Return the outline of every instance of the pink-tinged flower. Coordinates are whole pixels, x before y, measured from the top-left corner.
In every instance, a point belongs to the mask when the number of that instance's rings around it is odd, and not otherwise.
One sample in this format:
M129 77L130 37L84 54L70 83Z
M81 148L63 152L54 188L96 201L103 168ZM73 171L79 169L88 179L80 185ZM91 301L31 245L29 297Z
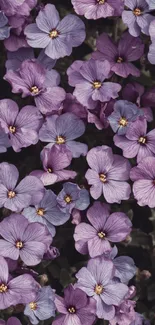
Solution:
M107 102L111 99L114 99L118 97L118 93L121 89L120 84L106 81L104 80L110 78L110 69L111 71L110 63L106 60L102 62L97 60L90 59L89 61L75 61L70 67L67 71L69 82L71 86L75 87L73 94L76 98L82 105L87 107L88 109L92 109L96 108L99 102Z
M77 101L77 100L71 93L67 93L66 96L66 97L63 103L63 108L62 112L65 113L72 113L76 115L78 117L82 119L86 119L87 117L87 109Z
M20 321L18 321L20 320L15 317L11 317L5 322L4 320L0 319L0 325L22 325Z
M80 15L84 15L87 19L92 19L96 20L96 19L109 17L114 16L120 16L123 10L124 6L123 1L121 0L105 0L107 1L101 0L71 0L72 3L75 11L76 11L76 13Z
M83 324L88 325L92 325L94 322L96 318L95 314L96 310L96 305L95 300L87 297L86 293L79 289L80 288L74 288L71 284L66 288L64 290L64 298L60 297L61 296L56 295L55 301L56 307L60 315L53 321L53 325L72 324L82 325Z
M21 180L19 184L17 185L18 180L19 176L19 172L15 166L6 162L4 162L0 164L0 207L4 207L13 211L20 212L23 208L27 207L32 204L38 204L41 200L44 194L45 189L44 188L43 184L37 177L31 176L27 176Z
M127 158L133 158L137 156L137 163L138 163L144 158L150 156L155 156L155 129L147 133L147 123L146 119L140 119L139 117L139 119L131 124L127 130L126 135L124 136L115 135L114 137L114 141L115 145L123 150L123 156Z
M1 126L5 133L9 136L10 142L14 150L14 151L19 152L23 147L27 147L38 142L38 132L40 127L41 127L43 119L42 116L36 107L32 106L26 106L24 107L19 111L18 105L12 100L10 99L4 99L0 100L0 122Z
M118 155L114 155L110 147L106 146L99 146L92 149L88 152L87 157L87 162L91 169L88 169L85 175L89 185L92 185L90 189L90 193L93 198L98 199L103 193L103 195L108 203L113 203L115 202L119 203L123 200L128 200L131 191L130 186L127 182L129 178L130 168L130 164L128 160Z
M108 117L112 114L116 100L111 99L109 102L105 103L100 103L96 109L90 111L89 109L88 111L88 115L87 117L88 123L94 123L97 129L101 130L107 128L109 125Z
M87 217L90 223L90 224L82 222L76 226L74 234L75 244L76 249L81 253L89 252L89 254L92 258L98 256L102 255L112 249L110 243L111 242L119 242L125 239L128 234L130 234L131 230L132 224L128 217L124 213L120 212L115 212L110 215L110 207L107 205L99 202L95 202L92 207L89 208L87 212Z
M28 16L30 15L30 11L36 6L37 2L37 0L13 0L15 1L9 0L1 0L0 4L0 8L6 15L10 17L11 16L15 16L13 15L19 14L21 16Z
M151 209L155 207L155 157L146 157L135 167L132 168L130 173L130 177L133 182L134 182L133 187L133 192L134 196L138 202L139 205L142 206L148 205Z
M14 306L18 304L24 304L34 300L39 287L39 284L35 281L31 275L27 274L21 275L17 277L10 280L9 270L8 269L8 265L5 259L1 256L0 257L0 309L3 310L11 306ZM18 325L20 324L16 324L14 325Z
M99 318L103 318L106 320L110 320L114 318L115 312L115 306L119 306L125 297L128 292L128 287L124 284L120 283L113 279L115 270L113 262L109 260L103 258L96 257L96 258L89 260L87 267L83 267L76 275L78 281L76 286L85 292L89 297L93 297L96 301L97 310L96 313Z
M42 181L45 186L53 184L64 180L73 179L74 179L77 175L75 171L64 169L70 165L72 159L72 155L70 151L66 148L62 146L54 146L50 149L47 148L43 149L41 156L42 164L43 162L43 167L44 171L40 170L33 171L31 174L37 177Z
M83 22L80 18L76 16L71 14L66 16L60 21L59 14L55 6L51 4L47 4L39 13L36 19L36 23L28 25L25 29L24 33L26 34L28 44L32 47L37 48L45 48L45 54L53 59L57 59L71 54L73 47L77 47L84 42L86 34L85 33L85 26Z
M22 93L22 98L29 96L33 97L36 105L43 114L59 109L62 102L65 98L65 92L62 88L58 86L60 82L60 77L57 71L53 70L47 71L43 65L35 60L25 60L17 71L8 70L4 78L6 80L11 84L13 93Z
M140 71L131 63L137 60L143 55L144 51L144 45L141 40L140 38L136 38L131 36L128 32L127 32L122 35L122 36L118 43L116 44L112 41L110 37L105 33L101 34L97 40L97 51L92 54L92 57L97 60L103 61L106 60L108 61L110 65L111 71L115 72L118 75L124 78L127 78L130 74L134 76L140 76Z
M47 227L39 223L31 223L22 215L17 214L13 214L4 219L0 224L0 234L3 239L0 239L0 255L4 257L8 257L16 261L19 257L27 266L36 265L40 263L43 257L52 241L52 237L49 233Z

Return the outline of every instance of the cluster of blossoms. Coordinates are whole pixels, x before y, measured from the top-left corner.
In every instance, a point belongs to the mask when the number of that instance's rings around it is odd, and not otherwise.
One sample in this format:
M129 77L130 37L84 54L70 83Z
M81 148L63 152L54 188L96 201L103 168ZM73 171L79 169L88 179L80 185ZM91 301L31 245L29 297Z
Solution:
M139 206L148 206L155 209L155 129L151 128L155 103L155 88L146 89L134 79L141 76L140 61L141 57L155 65L155 0L71 0L75 13L61 18L54 4L40 5L37 0L0 0L0 38L6 50L6 57L4 81L10 85L13 99L6 98L0 100L0 153L19 153L34 145L39 146L40 161L36 168L31 168L24 178L14 164L5 161L0 163L0 207L4 213L0 223L0 318L1 325L23 325L14 312L19 309L29 323L34 324L52 318L52 325L94 325L98 318L109 321L109 325L147 325L151 323L136 311L136 288L131 282L137 271L134 261L130 256L121 256L115 244L127 241L132 230L132 223L127 214L120 205L122 201L134 199ZM74 227L73 234L75 250L82 255L87 255L88 261L75 269L73 281L58 295L56 290L42 278L43 269L62 253L52 244L56 242L57 228L68 222L68 227ZM60 59L71 55L73 49L81 45L86 39L85 18L95 20L108 17L121 17L126 29L120 37L112 37L104 32L97 38L96 47L87 60L75 60L65 71L70 92L64 89L60 74L56 69ZM91 123L100 131L101 138L107 128L115 146L113 151L109 142L93 146L87 139L87 129ZM87 165L81 180L76 168L76 161L85 161ZM146 57L144 57L145 41L149 36L151 44ZM6 317L5 309L11 310L11 318Z

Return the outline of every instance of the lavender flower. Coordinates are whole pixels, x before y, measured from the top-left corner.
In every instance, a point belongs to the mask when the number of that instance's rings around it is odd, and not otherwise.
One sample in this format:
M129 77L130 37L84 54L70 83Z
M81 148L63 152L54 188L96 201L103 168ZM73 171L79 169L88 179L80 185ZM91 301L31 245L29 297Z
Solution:
M78 118L75 114L71 113L66 113L60 116L54 115L53 115L46 118L45 122L39 132L39 137L41 141L46 142L50 142L50 143L47 147L51 148L53 145L57 145L60 147L62 146L71 152L73 157L77 158L81 155L86 155L88 149L87 145L73 140L81 136L85 131L85 126L83 121Z
M63 224L69 219L70 215L69 213L65 212L65 213L61 211L58 205L57 200L57 196L50 190L46 190L44 196L40 202L35 207L31 207L25 208L22 212L23 215L27 218L30 223L34 222L38 222L43 224L47 226L48 229L52 235L53 237L55 234L55 227L53 226L58 226Z
M81 253L85 252L87 246L88 253L92 258L98 256L102 255L107 252L111 250L110 242L119 242L125 239L126 237L131 231L132 224L128 217L122 212L115 212L110 215L109 210L109 206L106 205L99 202L95 202L92 207L89 208L87 212L87 217L90 223L89 224L82 222L76 226L74 236L76 249ZM84 251L82 250L84 246Z
M46 251L52 240L52 236L49 233L46 226L42 225L39 223L30 223L24 216L16 214L12 214L11 216L5 218L0 224L0 235L4 238L0 240L0 255L4 257L8 257L16 261L19 257L26 265L36 265L40 263L43 256Z
M3 153L7 151L7 147L8 148L11 146L10 141L8 136L0 126L0 153Z
M60 107L61 103L65 98L65 92L62 88L58 86L60 82L60 77L58 73L54 70L47 71L41 64L34 60L25 60L17 71L8 70L4 78L6 80L11 84L13 93L22 93L23 98L29 96L33 97L36 105L44 115L48 112L53 112L51 111L56 110Z
M45 54L53 59L57 59L71 54L73 47L77 47L84 41L85 37L85 25L79 17L70 14L65 17L60 21L59 14L55 6L51 4L47 4L39 13L36 19L36 23L28 25L25 29L25 36L26 34L28 44L32 47L37 48L45 48Z
M24 312L25 315L29 317L30 322L35 325L39 323L40 320L45 320L55 316L55 310L54 297L54 293L50 286L47 286L40 288L36 297L33 301L26 305Z
M43 164L44 171L40 170L33 171L31 174L41 179L41 180L45 186L50 185L63 180L66 180L75 178L76 174L76 172L69 170L63 169L70 165L72 158L71 152L66 148L62 146L54 146L50 149L47 148L43 149L41 157Z
M138 166L132 168L130 173L130 177L133 182L134 180L133 189L134 196L138 202L139 205L142 206L148 205L151 209L155 207L155 157L145 157L138 165Z
M146 119L138 119L138 120L132 123L129 127L127 131L125 136L121 136L117 135L114 136L114 141L115 145L123 150L123 156L127 158L133 158L137 155L137 163L138 163L144 158L150 156L155 156L155 129L147 133L147 124Z
M112 16L120 16L122 12L123 8L123 2L120 0L115 1L111 0L107 0L105 3L105 0L71 0L72 3L75 11L76 11L76 13L80 15L84 15L87 19L93 19L95 20L103 17L104 18Z
M21 275L17 277L10 280L8 265L5 259L1 256L0 257L0 309L3 310L11 306L15 306L17 304L22 303L24 304L34 300L39 287L38 283L34 280L32 276L28 274ZM15 324L18 325L20 324Z
M113 280L114 270L114 266L112 262L100 257L89 260L87 267L83 267L76 275L78 280L77 287L84 291L89 297L93 297L96 301L97 307L96 315L97 313L98 318L103 318L106 320L110 320L114 318L115 312L115 306L119 306L119 305L125 297L128 291L128 287L126 285Z
M114 110L110 116L108 118L110 125L113 131L119 135L125 135L127 131L128 128L133 121L137 121L136 120L139 116L143 116L143 111L141 110L134 104L125 100L118 100L114 105Z
M145 319L144 316L138 313L136 313L136 317L134 321L129 324L132 325L151 325L150 321Z
M33 176L27 176L16 186L18 180L19 174L17 168L13 165L6 162L4 162L0 164L0 207L4 207L11 210L12 211L20 211L24 208L32 204L36 204L39 203L42 198L44 194L44 190L43 183L35 177Z
M13 100L9 99L2 99L4 100L0 100L0 123L2 128L6 134L8 134L10 141L10 143L15 151L17 152L21 151L21 148L30 146L32 144L36 144L38 141L38 132L43 120L42 116L39 112L37 108L33 106L26 106L22 108L19 113L19 109L17 105Z
M87 157L87 161L91 169L88 169L85 175L88 182L88 184L92 185L90 189L91 196L95 199L97 199L103 194L105 198L108 203L112 203L116 202L119 203L123 200L129 199L130 193L130 185L126 182L129 178L130 166L129 162L124 158L118 155L113 155L111 148L106 146L100 146L92 149L88 152Z
M95 316L96 306L95 300L87 297L87 296L83 291L78 288L74 288L71 284L68 287L64 289L64 298L61 297L57 295L56 296L55 302L57 309L60 313L60 315L53 321L53 325L70 324L76 324L81 325L83 324L88 325L92 325L94 322L96 318Z
M15 317L11 317L5 322L4 320L0 319L0 325L22 325L20 321Z
M102 61L106 60L108 61L110 65L111 71L115 72L118 75L124 77L122 78L127 78L130 74L137 77L140 76L140 72L132 63L132 62L137 60L143 55L144 51L144 46L140 38L136 38L131 36L128 32L127 32L122 35L122 36L118 44L115 44L106 33L101 34L97 40L97 51L93 53L92 57L97 60L101 60Z
M9 37L10 35L10 28L12 27L7 26L8 20L8 19L5 15L3 11L0 11L0 40L3 40Z
M146 0L147 4L148 2L149 8L150 10L154 10L155 8L155 0Z
M82 189L76 184L70 182L66 182L68 183L63 184L63 188L61 192L59 193L57 197L57 201L62 211L71 213L74 207L75 208L79 210L86 210L90 203L89 193L86 189Z
M36 6L37 2L37 0L20 0L20 3L19 0L13 0L15 1L9 0L1 0L0 6L1 10L3 10L8 17L13 16L19 13L19 16L29 16L30 14L31 9Z
M114 99L118 97L118 93L121 89L121 87L118 83L108 82L104 82L110 75L110 63L106 60L102 62L97 60L97 61L91 59L91 60L81 63L80 61L80 66L74 62L72 66L68 69L67 73L69 78L69 84L75 87L73 94L80 103L90 109L95 109L99 101L102 102L108 102L112 98Z
M149 35L149 26L151 22L154 18L152 15L150 15L148 2L145 0L125 0L125 6L129 7L128 8L128 10L124 10L122 14L122 18L124 23L128 25L129 31L130 34L135 37L140 35L141 30L144 34Z
M74 97L71 93L67 93L66 96L66 97L63 103L63 113L72 113L76 115L78 117L82 119L86 119L87 117L87 109L76 100L75 95Z

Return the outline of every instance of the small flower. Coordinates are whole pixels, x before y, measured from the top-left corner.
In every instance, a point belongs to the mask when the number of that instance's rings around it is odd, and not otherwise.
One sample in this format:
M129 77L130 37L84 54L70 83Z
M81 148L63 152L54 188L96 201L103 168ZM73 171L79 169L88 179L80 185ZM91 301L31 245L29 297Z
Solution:
M115 212L110 215L109 208L106 204L103 204L99 202L95 202L92 207L89 208L87 212L87 217L90 223L89 224L82 222L76 226L74 236L76 249L81 253L85 252L87 246L88 253L92 258L98 256L102 255L107 252L111 250L110 242L119 242L125 239L128 234L130 234L131 230L132 224L128 217L124 213L120 212ZM84 246L84 251L82 250Z
M137 120L137 119L139 116L143 116L143 111L142 111L134 104L125 100L118 100L114 105L114 110L110 116L108 118L110 125L113 131L119 135L125 135L127 131L128 128L133 121Z
M27 176L16 186L19 176L19 174L17 168L13 165L6 162L4 162L0 164L0 207L4 207L11 210L12 211L20 211L24 208L32 204L36 204L39 203L42 198L44 194L44 187L42 182L35 177L33 176Z
M9 270L8 269L8 265L5 259L1 256L0 257L0 309L3 310L11 306L15 306L15 305L23 303L24 304L34 300L39 287L38 283L34 280L32 276L28 274L21 275L17 277L10 280ZM16 324L14 325L20 325L18 324L20 323Z
M134 196L138 202L139 205L142 206L148 205L151 209L155 207L155 157L146 157L140 162L139 162L138 166L132 168L130 173L130 177L133 182L134 180L133 189Z
M88 184L92 185L90 189L90 193L93 198L97 199L103 194L105 198L108 203L113 203L115 202L120 203L122 199L123 201L129 198L131 190L130 189L130 185L126 182L129 178L130 166L128 160L118 155L113 155L111 148L106 146L100 146L90 150L87 155L87 161L91 169L88 169L85 175L88 182Z
M54 292L50 286L47 286L40 288L36 297L33 301L26 305L24 312L25 315L29 317L30 322L35 325L39 323L40 320L45 320L55 316Z
M0 324L3 325L22 325L20 321L15 317L11 317L5 322L4 320L0 319Z
M25 208L22 212L23 215L27 218L29 222L33 223L34 222L38 222L43 224L47 226L48 229L52 235L53 237L55 234L55 227L53 226L58 226L63 224L69 219L70 215L71 214L61 211L60 209L57 202L57 196L50 190L46 190L44 195L42 199L39 204L35 205L35 207L30 206L32 207Z
M75 208L79 210L86 210L90 203L89 194L87 190L86 189L82 189L76 184L69 182L63 184L63 188L61 192L59 193L57 197L57 201L62 211L67 211L70 213L72 212L73 208Z
M70 165L72 159L72 155L70 151L66 148L63 146L54 146L50 149L46 148L44 148L41 154L41 158L43 165L44 171L40 170L33 171L31 174L37 177L42 181L45 186L50 185L63 180L67 180L71 178L72 179L76 177L76 172L69 170L63 169Z
M90 259L86 267L81 268L79 272L76 275L78 280L77 287L84 291L89 297L93 297L96 301L97 307L96 315L97 313L98 318L103 318L106 320L110 320L114 318L115 312L115 306L119 306L122 301L125 297L128 291L128 287L126 285L113 280L114 270L114 266L112 261L97 257L98 258Z
M144 316L138 313L136 313L136 317L134 321L129 324L132 325L151 325L150 321L145 319Z
M53 59L57 59L71 54L73 47L76 47L83 43L85 36L85 26L81 19L76 16L71 14L66 16L60 21L59 14L55 6L51 4L47 4L39 13L36 19L36 23L28 25L25 29L24 33L26 34L28 44L32 47L37 48L45 48L45 54Z
M58 86L60 82L60 77L57 71L53 70L47 71L43 65L37 61L28 59L22 62L20 68L16 71L8 70L4 78L6 80L11 84L13 93L22 93L23 98L29 96L33 97L36 105L43 114L56 110L60 107L61 103L65 98L65 92L62 88Z
M10 17L11 16L17 15L18 19L24 16L28 16L30 15L30 11L36 6L37 2L37 0L13 0L15 1L9 0L1 0L0 6L2 11L4 11L6 15ZM18 15L19 13L19 17Z
M10 28L12 27L7 26L8 20L8 19L5 15L3 11L0 11L0 40L3 40L9 37L10 35Z
M108 82L104 82L110 75L110 63L106 60L102 62L97 60L91 60L81 63L81 60L77 65L75 60L74 64L68 69L67 73L69 78L69 84L75 88L73 94L80 103L90 109L94 109L99 102L108 102L112 98L114 99L118 97L118 93L121 89L121 87L118 83Z
M6 257L16 260L20 257L21 260L27 265L36 265L40 263L42 258L45 252L47 251L48 247L52 241L52 237L49 233L46 226L42 225L39 223L30 223L23 215L13 214L3 220L0 224L0 235L4 238L0 240L0 255Z
M136 38L131 36L128 32L125 32L118 43L116 45L106 33L101 34L97 40L97 51L92 54L92 57L96 60L100 60L102 61L106 60L109 62L111 70L112 71L116 74L123 77L123 78L127 78L130 74L134 76L140 76L140 72L132 63L132 62L137 60L143 55L144 51L144 46L140 38Z
M71 113L66 113L59 116L57 115L53 115L46 118L45 122L41 128L39 132L39 137L41 141L46 142L50 142L50 143L47 147L51 148L52 146L57 145L60 147L62 146L71 152L73 157L77 158L81 155L86 155L88 149L87 145L80 142L74 141L75 139L80 137L85 131L85 126L83 121L78 118L75 114Z
M57 309L60 314L53 322L53 325L72 324L76 324L81 325L83 324L88 325L92 325L94 322L96 318L95 316L96 306L95 300L88 298L86 294L81 290L78 288L74 288L71 284L66 288L64 290L64 298L60 297L61 296L56 295L55 303Z
M129 127L127 131L125 136L121 136L117 135L114 136L114 141L115 145L123 150L123 156L127 158L133 158L137 155L137 163L138 163L144 158L150 156L155 156L155 129L154 129L147 133L147 124L146 119L138 119L138 120L132 123Z

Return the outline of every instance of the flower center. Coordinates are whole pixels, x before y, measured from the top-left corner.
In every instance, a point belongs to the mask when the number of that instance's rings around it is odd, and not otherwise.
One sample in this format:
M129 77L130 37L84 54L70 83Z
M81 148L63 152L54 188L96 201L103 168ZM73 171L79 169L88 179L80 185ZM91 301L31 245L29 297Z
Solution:
M135 16L139 16L142 15L142 12L140 8L135 8L133 11L133 12Z
M69 204L72 200L71 196L70 195L66 195L64 199L67 204Z
M99 178L101 181L101 182L105 183L107 180L106 175L102 173L100 175L99 173Z
M36 310L37 308L37 303L36 302L33 302L29 303L29 306L31 310Z
M93 82L93 88L96 89L100 89L102 85L102 82L96 80L96 81Z
M20 249L23 248L23 242L19 241L17 241L16 244L16 248Z
M100 4L104 4L105 2L105 0L97 0L97 3Z
M9 130L13 135L16 131L16 127L12 126L9 126Z
M2 283L0 286L0 293L5 293L7 290L7 286L6 285Z
M116 61L118 63L122 63L123 62L123 58L122 57L118 57Z
M57 38L59 36L59 32L55 29L52 29L49 34L49 37L53 39Z
M37 214L42 217L43 217L44 213L44 209L43 208L39 208L37 211Z
M125 117L121 117L121 119L119 121L119 125L123 127L126 127L128 123L127 119Z
M98 236L100 239L104 239L106 235L105 234L105 233L101 231L102 232L98 232Z
M33 95L37 95L39 92L39 88L37 86L33 86L33 88L32 86L30 90Z
M13 198L15 197L16 193L13 191L8 191L8 198L12 199Z
M56 143L60 145L60 144L64 144L65 142L65 138L62 136L57 136L56 139Z
M102 293L104 289L102 285L98 284L96 285L94 290L97 295L103 294Z
M47 171L48 173L52 173L52 169L50 168L48 168Z
M68 310L68 312L72 314L76 312L76 311L75 307L69 307Z
M145 138L147 137L140 137L138 141L140 144L145 144L147 139Z

